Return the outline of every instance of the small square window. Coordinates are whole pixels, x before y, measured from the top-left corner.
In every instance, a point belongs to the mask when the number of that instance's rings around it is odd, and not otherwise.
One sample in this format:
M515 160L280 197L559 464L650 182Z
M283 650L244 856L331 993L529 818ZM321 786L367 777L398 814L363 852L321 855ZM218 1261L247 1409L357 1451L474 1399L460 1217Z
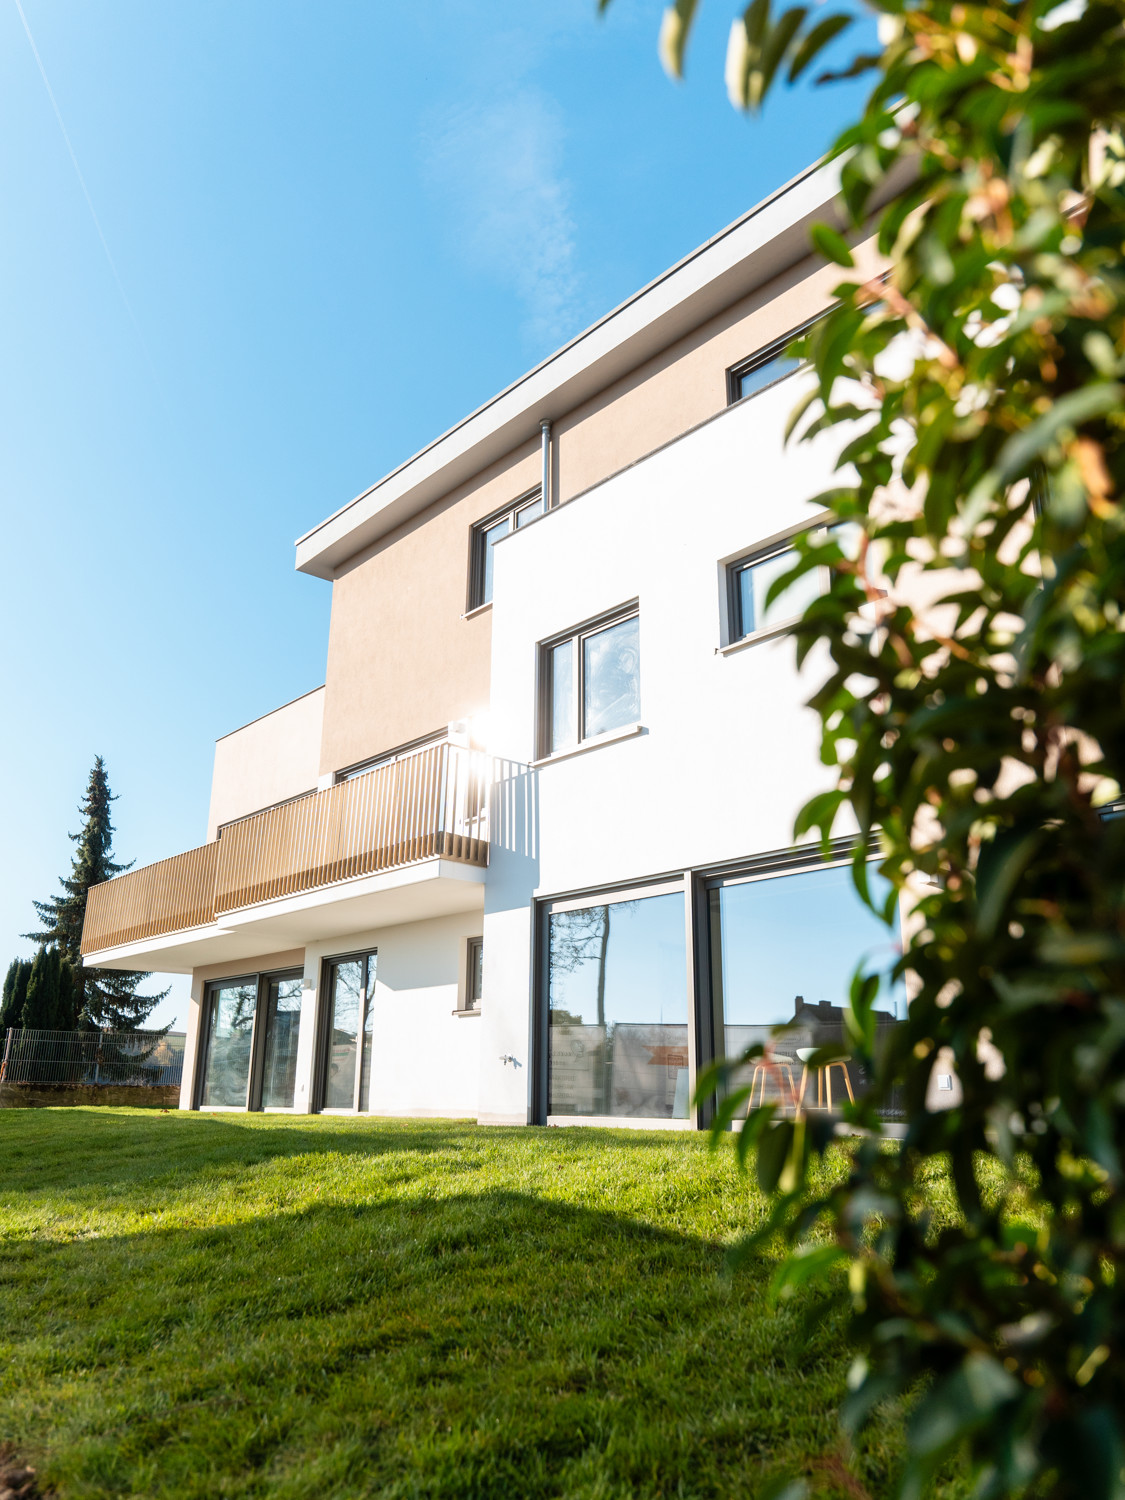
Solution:
M792 542L780 542L731 564L728 570L730 644L755 635L782 629L799 618L811 602L824 591L827 581L826 571L822 567L808 571L770 602L767 596L774 581L792 569L798 557ZM846 556L854 557L858 551L859 528L855 523L843 523L829 529ZM829 528L814 528L821 535L828 536Z
M550 754L569 749L584 741L637 722L640 715L639 652L639 616L635 608L614 618L600 620L542 648L543 655L540 754Z
M475 525L472 530L469 609L476 609L492 601L493 590L493 548L499 540L541 516L544 510L542 493L537 491L523 497L500 512Z

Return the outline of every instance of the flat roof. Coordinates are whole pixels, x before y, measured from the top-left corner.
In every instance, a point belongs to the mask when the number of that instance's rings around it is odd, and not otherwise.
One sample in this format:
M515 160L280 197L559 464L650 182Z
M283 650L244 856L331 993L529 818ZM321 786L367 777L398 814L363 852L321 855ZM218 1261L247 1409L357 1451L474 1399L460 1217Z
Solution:
M834 161L812 166L790 181L296 541L296 569L329 580L348 558L538 433L541 420L554 420L809 254L808 227L831 211L839 190L840 162Z

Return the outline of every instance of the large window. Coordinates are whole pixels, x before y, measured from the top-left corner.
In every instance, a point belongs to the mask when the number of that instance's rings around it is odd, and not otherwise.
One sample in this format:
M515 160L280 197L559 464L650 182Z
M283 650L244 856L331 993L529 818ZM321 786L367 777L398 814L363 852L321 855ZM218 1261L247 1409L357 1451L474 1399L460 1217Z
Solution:
M354 1109L364 1111L370 1108L370 1083L372 1059L376 954L372 952L331 961L327 968L327 1024L324 1048L323 1107L327 1109Z
M786 1033L772 1043L777 1057L789 1067L765 1077L762 1090L786 1100L789 1080L799 1081L805 1051L832 1044L846 1045L844 1010L854 968L865 956L875 969L889 969L898 944L898 932L889 930L861 901L854 887L849 864L805 868L791 873L769 872L731 877L711 884L708 895L716 1051L735 1058L752 1044L769 1042L774 1026L786 1026ZM905 992L898 988L883 991L876 1004L879 1024L886 1027L905 1014ZM873 868L868 875L873 896L882 902L890 886ZM857 1064L847 1063L850 1080L858 1092Z
M689 1111L689 1049L686 948L683 886L659 892L609 896L597 903L554 905L547 915L548 1081L547 1114L563 1116L620 1116L662 1120L686 1119Z
M491 602L493 590L493 549L498 541L542 515L544 511L542 492L537 491L522 498L474 527L472 533L472 546L469 608L474 609Z
M221 980L209 985L205 995L204 1046L199 1100L201 1108L290 1109L294 1107L297 1059L302 1013L302 978L299 972Z
M541 647L543 696L541 708L540 754L550 754L572 748L581 742L637 722L640 715L639 619L634 606L614 617L604 619Z

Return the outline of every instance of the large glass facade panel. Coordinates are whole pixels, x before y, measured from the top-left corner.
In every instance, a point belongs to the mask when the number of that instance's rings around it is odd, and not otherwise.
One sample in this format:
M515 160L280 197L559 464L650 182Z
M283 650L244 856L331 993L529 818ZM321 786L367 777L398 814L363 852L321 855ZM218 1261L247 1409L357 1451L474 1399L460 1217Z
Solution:
M269 980L265 1021L265 1045L262 1082L262 1108L292 1108L294 1103L298 1047L301 1023L302 981L300 975Z
M583 684L584 688L583 736L587 738L637 722L640 716L639 653L639 618L634 616L584 638Z
M548 918L549 1078L548 1113L556 1115L637 1117L659 1119L687 1118L689 1108L686 944L684 897L674 892L550 913Z
M367 1111L370 1107L370 1090L373 1050L374 1020L374 991L376 975L376 957L372 955L365 959L364 1006L362 1036L361 1072L358 1108L362 1111Z
M336 962L330 969L329 1013L324 1101L326 1108L349 1108L354 1107L358 1037L360 1030L363 993L363 959Z
M849 866L814 868L792 874L723 885L709 892L713 978L726 1056L735 1057L752 1044L768 1042L776 1025L792 1028L773 1043L773 1054L784 1066L764 1079L767 1098L787 1099L789 1075L798 1085L802 1066L801 1051L831 1044L846 1044L844 1013L854 967L865 957L872 969L889 969L898 947L898 930L890 930L866 908L855 891ZM905 991L898 987L884 990L877 1003L880 1025L888 1027L905 1014ZM875 900L884 900L890 887L872 868L869 878ZM864 1082L855 1063L848 1063L849 1076L855 1090ZM845 1092L837 1074L836 1097Z
M202 1107L247 1107L257 986L255 981L214 987L210 992L206 1066L200 1101Z

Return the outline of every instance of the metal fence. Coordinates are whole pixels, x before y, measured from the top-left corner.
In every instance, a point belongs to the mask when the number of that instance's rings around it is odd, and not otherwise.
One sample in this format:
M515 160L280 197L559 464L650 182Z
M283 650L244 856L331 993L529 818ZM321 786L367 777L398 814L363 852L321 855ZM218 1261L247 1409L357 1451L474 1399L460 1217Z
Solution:
M185 1037L183 1033L102 1030L62 1031L10 1028L6 1032L0 1063L0 1083L129 1086L179 1086L182 1077Z

